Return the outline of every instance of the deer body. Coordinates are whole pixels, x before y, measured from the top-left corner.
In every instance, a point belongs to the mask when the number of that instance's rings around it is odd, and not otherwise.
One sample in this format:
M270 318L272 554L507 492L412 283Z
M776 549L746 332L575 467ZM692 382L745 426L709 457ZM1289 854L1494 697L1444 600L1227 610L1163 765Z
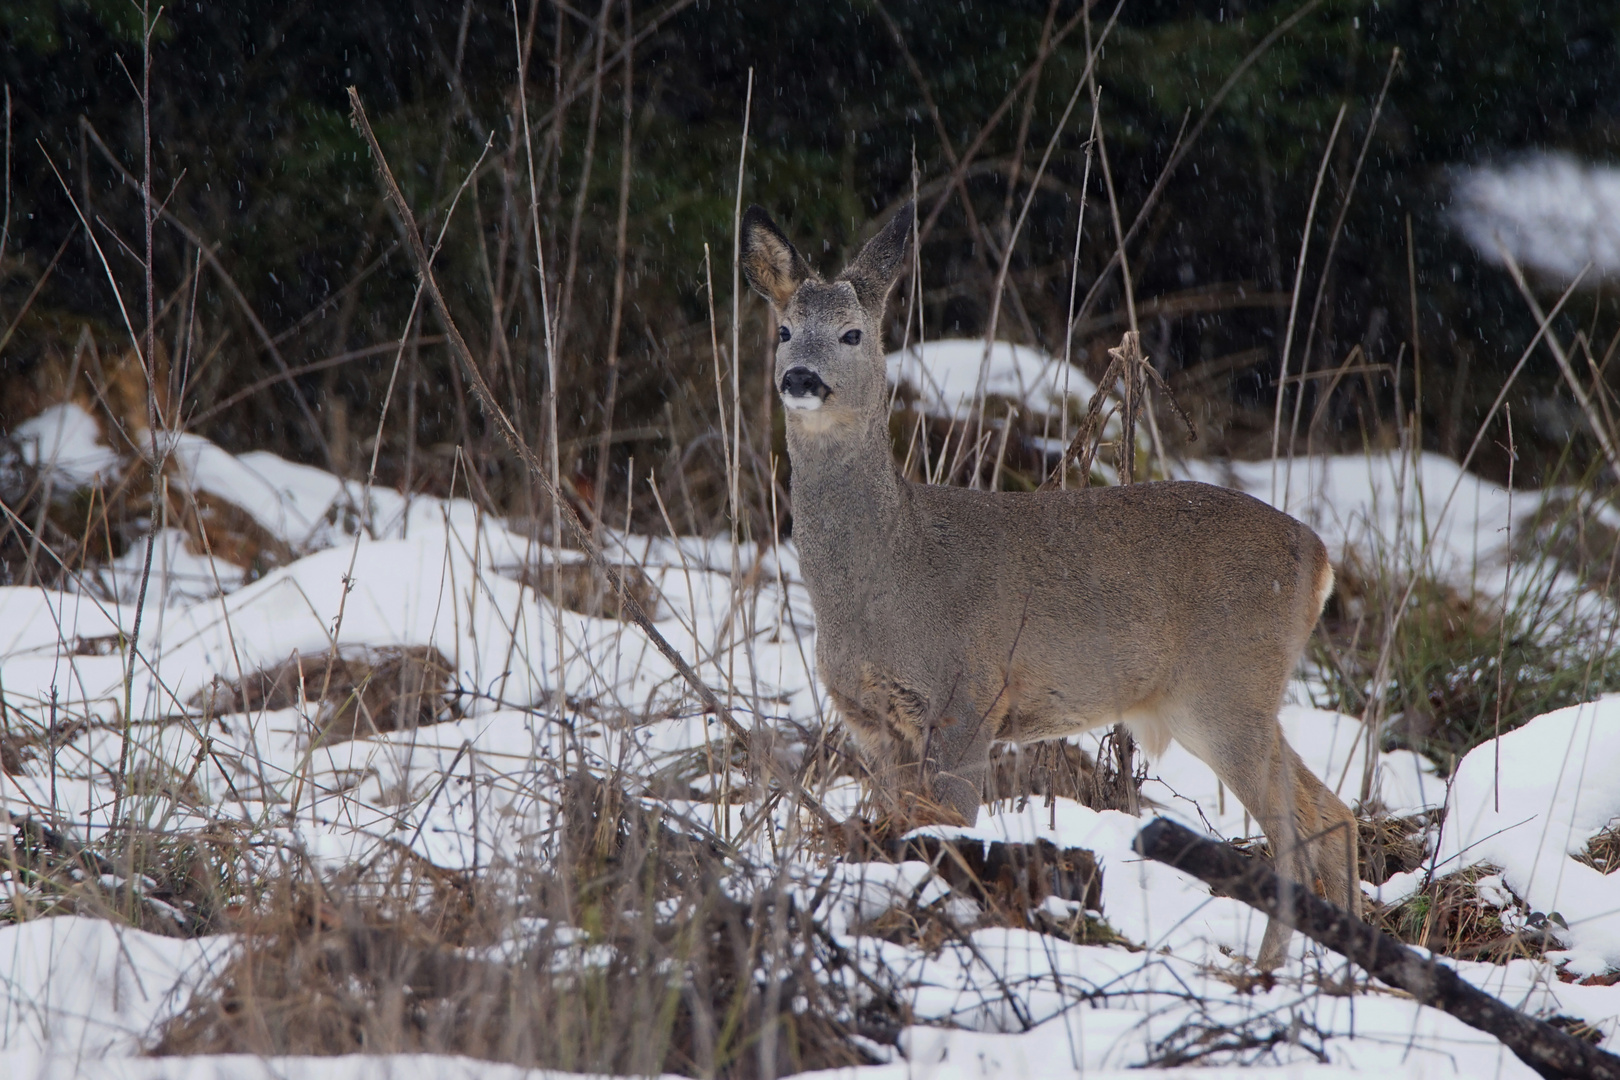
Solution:
M976 818L992 742L1048 740L1123 721L1152 755L1176 739L1207 763L1262 825L1284 875L1319 886L1332 900L1359 912L1353 816L1287 745L1276 717L1285 691L1333 583L1325 548L1309 527L1247 495L1204 484L1176 482L1037 493L994 493L912 483L897 475L890 446L881 328L887 290L905 252L912 218L909 206L832 283L821 283L762 210L751 208L744 226L744 269L755 288L775 302L783 315L776 378L787 413L795 537L817 620L817 664L822 680L865 753L881 791L918 793L971 822ZM1262 966L1279 963L1289 932L1274 923L1260 949Z

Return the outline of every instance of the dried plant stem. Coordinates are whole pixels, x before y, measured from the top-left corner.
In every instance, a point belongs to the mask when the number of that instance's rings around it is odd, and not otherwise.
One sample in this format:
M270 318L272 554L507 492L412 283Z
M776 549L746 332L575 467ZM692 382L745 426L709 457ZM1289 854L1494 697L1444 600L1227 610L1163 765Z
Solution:
M0 216L0 272L3 272L6 252L9 242L9 229L12 194L11 185L12 163L12 98L9 83L4 86L4 206ZM11 836L8 832L8 844Z
M577 184L569 233L569 246L555 333L557 351L565 350L570 329L583 214L594 164L594 156L600 113L606 22L613 0L602 0L601 8L594 24L595 58L587 117L586 140Z
M373 449L363 488L359 514L362 528L356 530L338 604L338 609L331 628L327 656L317 701L327 701L339 656L339 640L346 611L347 600L353 586L363 532L376 537L375 523L371 518L372 494L388 414L405 352L412 339L412 328L417 325L423 286L418 283L401 335L393 345L395 355L383 402L379 414ZM478 161L459 187L442 223L435 243L428 255L430 265L439 252L460 197L470 184L493 143L494 135L491 131ZM291 813L296 816L309 764L323 734L318 729L311 732L310 744L305 755L305 767L298 770L295 791L290 801Z
M1294 12L1283 20L1256 45L1233 70L1205 107L1197 122L1184 139L1179 136L1169 158L1125 235L1125 246L1129 246L1157 203L1172 176L1238 82L1278 40L1306 16L1322 4L1325 0L1307 0ZM1071 323L1086 319L1110 273L1120 262L1117 251L1094 280Z
M452 350L488 417L549 498L589 561L605 576L614 590L623 596L623 610L679 674L709 711L714 712L734 735L746 743L749 734L730 714L712 690L705 685L682 655L662 636L632 590L626 587L618 568L609 563L572 506L564 501L549 472L495 400L453 318L435 278L411 210L395 180L367 118L356 88L349 88L352 116L374 157L378 173L388 197L405 222L410 251L429 298L444 325ZM828 824L837 824L834 818L769 755L764 762L778 780L787 784L801 803Z
M1435 519L1428 523L1422 548L1412 566L1408 581L1399 600L1389 611L1387 627L1375 666L1363 720L1369 751L1366 757L1360 800L1365 802L1370 799L1375 757L1370 751L1376 732L1382 721L1383 704L1396 632L1418 582L1425 572L1434 536L1438 535L1441 525L1496 414L1503 407L1511 388L1544 337L1550 337L1550 324L1591 269L1590 261L1574 277L1550 312L1539 318L1538 330L1505 380L1490 408L1480 423L1468 450L1459 464L1455 480Z
M1088 48L1086 65L1077 81L1064 110L1049 139L1038 167L1021 206L1017 221L1010 229L1006 238L992 294L991 310L986 330L984 350L975 390L975 410L976 430L982 431L987 383L992 351L1004 292L1014 249L1052 154L1085 87L1094 81L1095 62L1123 7L1123 0L1120 1L1096 44ZM979 487L982 460L982 450L975 460L971 487Z
M736 561L735 548L740 538L740 461L741 439L740 394L740 269L741 209L748 145L754 72L750 66L748 73L744 115L735 196L733 226L733 266L730 355L732 402L732 441L727 462L729 503L733 549L733 571L735 577ZM711 284L711 318L712 314L712 288Z
M145 252L143 262L145 321L143 340L137 356L145 381L151 484L150 512L137 599L128 646L120 736L120 749L110 826L115 831L122 823L122 813L129 762L133 715L133 687L141 627L146 603L159 522L164 460L158 444L159 421L155 380L155 290L153 272L154 228L154 203L152 197L150 78L151 72L151 36L155 26L147 0L142 0L142 80L139 92L142 116L142 142L143 170L141 189ZM134 903L133 874L127 891L129 903Z
M999 480L1010 436L1017 414L1017 408L1009 405L1005 416L997 453L993 466L991 475L990 490L995 491L999 490Z
M1066 448L1069 442L1068 425L1070 393L1070 375L1072 371L1072 349L1074 333L1074 312L1079 272L1079 253L1084 230L1084 218L1093 154L1097 138L1099 113L1093 109L1091 131L1086 144L1086 155L1077 216L1074 247L1071 259L1071 283L1065 327L1063 361L1064 380L1060 434L1060 441ZM1061 459L1056 472L1059 489L1067 489L1065 459ZM1045 489L1050 481L1050 474L1042 483L1041 488ZM1083 486L1087 477L1082 477Z
M155 206L155 214L173 227L202 254L236 304L261 344L286 380L293 379L292 370L280 351L277 338L271 336L234 278L219 259L214 244L207 243L198 232L189 226L163 204ZM80 129L125 183L138 191L143 190L141 181L126 171L86 118L80 118ZM333 468L333 455L322 425L303 395L295 390L293 397L308 426L307 433L316 441L329 468ZM94 241L86 213L81 209L79 217L99 255L99 244ZM119 302L121 312L127 317L120 295ZM387 252L374 265L380 265Z
M1135 470L1135 425L1138 416L1145 412L1151 439L1163 476L1168 479L1170 472L1153 409L1143 409L1142 397L1146 394L1145 376L1141 373L1148 361L1141 351L1133 282L1126 251L1127 238L1122 229L1103 128L1099 120L1097 131L1097 146L1116 239L1116 253L1120 261L1125 300L1130 329L1122 339L1125 396L1123 402L1123 424L1120 445L1120 482L1127 485L1133 481ZM1093 82L1093 112L1100 115L1100 94Z
M1377 130L1383 106L1401 55L1399 46L1392 49L1389 67L1377 98L1352 172L1333 224L1302 349L1301 376L1309 369L1312 350L1315 341L1319 317L1325 301L1330 275L1343 229L1372 139ZM1283 506L1288 505L1295 443L1304 395L1303 382L1295 395L1288 448L1288 464L1285 472ZM1414 322L1414 349L1416 340L1416 326Z
M902 350L903 354L909 350L912 324L915 320L919 356L924 350L926 342L925 312L923 301L921 263L921 244L914 231L911 236L911 287L908 291L910 302ZM915 139L911 151L911 165L912 203L914 208L917 202L920 177L917 161ZM925 456L927 439L925 428L924 438Z
M1283 346L1279 361L1271 447L1271 499L1275 504L1277 497L1277 461L1279 452L1281 423L1292 341L1294 336L1299 299L1303 281L1316 209L1332 151L1335 145L1348 105L1341 105L1323 152L1308 208L1302 235ZM1286 500L1281 508L1286 511ZM1298 392L1303 393L1303 385Z
M1003 201L1001 227L1005 248L1011 248L1016 230L1012 227L1012 208L1024 161L1024 147L1027 140L1044 65L1049 53L1051 36L1060 0L1050 0L1039 39L1035 69L1028 91L1025 95L1016 136L1015 136L1006 189Z
M537 181L527 109L527 73L523 38L517 39L519 108L522 124L530 202L529 208L547 361L547 411L548 457L545 488L551 511L553 631L556 639L556 706L560 717L567 713L565 646L562 630L562 515L565 508L571 521L590 544L571 506L565 507L561 492L558 420L559 361L550 306L542 236ZM357 91L350 89L351 102L380 169L386 177L387 189L408 224L413 255L417 256L419 276L424 280L483 407L494 415L499 407L453 322L432 275L432 269L408 210L364 116ZM524 445L515 425L501 414L509 440L515 437L514 449ZM524 462L539 476L538 459L531 462L532 452ZM589 549L605 567L599 549L592 543ZM517 0L512 0L515 32L518 21ZM616 573L608 579L622 589Z
M721 443L728 476L728 505L734 507L731 501L731 436L728 431L722 357L718 345L710 245L704 242L704 277L718 413L721 430ZM729 784L731 751L730 732L728 727L722 756L720 795L716 809L716 829L721 832L729 824L729 814L726 810L730 796ZM731 516L732 524L730 598L729 609L734 610L737 599L740 569L738 563L734 510ZM729 660L735 650L725 649L725 635L735 626L729 615L722 623L711 649L717 658L723 651ZM735 683L732 669L727 669L726 716L731 717L734 704Z
M943 153L954 178L959 167L965 170L936 103L929 83L910 50L900 29L880 0L873 0L875 8L889 30L915 83L932 120ZM960 200L968 231L974 242L974 252L988 277L992 275L990 259L996 256L1000 247L984 227L965 188L949 179L938 186L941 193L936 212L949 202L953 189ZM1011 294L1014 308L1026 332L1033 338L1038 336L1016 289ZM1004 102L1004 106L1010 105L1020 91L1022 80ZM918 245L926 236L926 230L919 230L914 234ZM1001 111L992 117L991 126L999 122ZM1044 64L1044 55L1038 51L1036 63ZM917 194L917 185L914 181L913 188L914 202ZM1072 19L1064 33L1074 25Z
M1505 680L1504 663L1508 616L1513 578L1513 529L1514 521L1513 514L1514 470L1517 456L1512 427L1511 407L1508 403L1504 413L1507 435L1508 470L1507 479L1507 532L1505 544L1506 560L1502 610L1499 622L1499 638L1496 665L1497 678L1493 740L1493 812L1500 813L1501 737L1502 706Z
M917 230L919 243L927 239L943 210L963 182L969 167L986 141L1038 73L1038 64L1044 63L1045 57L1039 54L1010 89L998 106L981 126L973 139L953 166L932 209ZM1052 35L1047 44L1047 52L1054 50L1076 29L1098 0L1083 0L1079 10L1060 28ZM1311 0L1316 4L1322 0Z
M1548 325L1548 321L1511 252L1499 240L1498 247L1518 289L1535 317L1542 325L1547 346L1552 352L1565 379L1583 412L1611 470L1620 477L1620 453L1616 450L1615 437L1606 427L1576 375L1565 350Z
M1106 423L1104 411L1110 389L1117 383L1123 370L1122 349L1109 349L1111 362L1090 401L1085 418L1060 457L1057 466L1037 490L1052 490L1059 487L1070 463L1078 457L1078 469L1081 486L1087 486L1099 438Z
M741 290L740 255L742 202L750 128L754 69L749 67L734 202L730 335L731 401L732 412L731 441L726 460L731 549L731 611L736 614L741 607L741 617L734 622L728 617L733 641L752 642L752 605L743 602L739 545L742 539L742 512L740 482L742 437L740 403L741 395L740 312ZM735 662L737 649L727 648L727 705L733 705L736 691ZM730 753L727 749L724 765L723 789L729 793ZM755 736L762 736L757 701L753 710ZM730 816L727 812L722 836L730 836ZM713 318L712 281L710 287L710 313ZM750 647L747 659L752 669L753 654ZM756 565L763 549L756 546Z
M390 341L349 350L292 368L286 374L278 373L260 379L203 410L187 416L186 423L193 430L238 403L264 390L302 375L328 369L396 350L397 342ZM447 340L441 335L419 335L415 342L417 346L442 344Z
M673 0L664 7L647 18L641 27L612 54L605 55L602 68L604 75L611 73L617 66L628 59L633 48L645 42L673 17L694 4L697 0ZM540 128L555 124L559 111L564 111L576 99L587 91L587 85L579 77L584 71L587 55L582 54L565 83L561 76L561 64L554 64L556 75L554 82L557 96L551 108L532 120L533 127ZM540 172L544 172L549 156L543 156ZM537 0L531 7L531 30L532 26L532 13L539 7ZM543 155L550 155L549 140ZM559 18L563 10L559 7Z

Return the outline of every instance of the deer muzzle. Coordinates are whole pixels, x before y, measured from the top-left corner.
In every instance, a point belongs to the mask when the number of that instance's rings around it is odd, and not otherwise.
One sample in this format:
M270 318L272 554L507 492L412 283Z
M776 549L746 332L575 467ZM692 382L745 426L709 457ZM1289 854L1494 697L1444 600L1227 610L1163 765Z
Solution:
M831 394L831 390L816 372L804 366L797 366L787 371L782 378L780 389L784 406L789 409L808 410L818 409Z

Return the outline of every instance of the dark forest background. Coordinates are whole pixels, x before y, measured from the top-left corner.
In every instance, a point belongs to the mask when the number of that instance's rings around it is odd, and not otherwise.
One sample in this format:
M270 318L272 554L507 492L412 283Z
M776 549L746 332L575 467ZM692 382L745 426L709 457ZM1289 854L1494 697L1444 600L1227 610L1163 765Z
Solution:
M732 218L748 70L754 78L744 202L767 205L816 264L833 269L919 184L926 219L960 154L981 142L922 245L922 326L929 337L983 335L1000 257L1041 155L1113 6L1096 3L1086 27L1076 0L896 0L783 4L601 0L503 6L490 0L184 2L163 8L151 39L151 171L165 214L154 229L151 275L168 415L233 450L262 449L363 476L400 338L407 343L379 454L380 480L439 493L463 485L503 510L530 510L528 488L471 401L430 313L408 321L415 278L363 142L349 124L346 86L356 85L424 231L435 237L468 170L490 148L457 205L436 269L492 384L530 433L544 436L547 369L517 86L518 42L527 41L529 118L549 305L554 315L563 467L583 501L623 507L628 464L681 488L675 524L702 531L725 496L704 263L710 246L719 351L730 344ZM1334 368L1359 347L1362 375L1304 384L1315 445L1347 450L1413 438L1442 453L1463 447L1537 325L1506 274L1471 252L1446 222L1450 169L1550 147L1612 161L1620 133L1620 6L1584 1L1431 0L1395 4L1325 0L1310 7L1237 81L1173 172L1128 247L1146 349L1200 421L1205 448L1249 457L1267 450L1288 298L1319 162L1328 160L1303 284L1296 366ZM89 218L138 332L145 319L140 9L124 0L8 0L0 5L0 70L9 92L7 239L0 270L0 432L69 393L116 415L130 341L102 263L77 214ZM1127 228L1223 83L1297 3L1126 0L1097 67L1101 115L1120 212ZM1016 239L998 336L1062 351L1091 106L1081 94ZM1519 481L1538 483L1558 461L1589 457L1550 355L1535 357L1520 383ZM740 352L750 499L768 506L773 465L765 304L744 297ZM1108 275L1076 329L1075 356L1097 376L1125 324L1118 273ZM1094 159L1077 270L1083 297L1117 249L1100 166ZM1565 307L1564 332L1600 334L1611 302L1589 290ZM1354 166L1396 49L1400 55L1354 191ZM1488 445L1477 467L1504 477L1507 451ZM894 344L909 313L904 283L894 308ZM1307 342L1303 324L1320 292L1319 326ZM656 513L637 484L632 511ZM1336 246L1331 226L1353 193Z

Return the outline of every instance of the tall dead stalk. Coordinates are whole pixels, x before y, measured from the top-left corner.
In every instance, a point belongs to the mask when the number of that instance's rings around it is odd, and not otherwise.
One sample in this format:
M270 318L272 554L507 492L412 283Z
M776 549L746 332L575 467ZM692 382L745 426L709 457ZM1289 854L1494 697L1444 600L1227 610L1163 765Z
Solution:
M607 354L608 384L603 407L603 424L598 446L595 480L594 529L600 526L606 493L620 365L619 349L623 320L626 278L628 209L633 153L633 50L634 42L632 0L623 0L625 50L622 109L621 154L615 241L615 272ZM633 492L634 478L632 469L626 489Z

